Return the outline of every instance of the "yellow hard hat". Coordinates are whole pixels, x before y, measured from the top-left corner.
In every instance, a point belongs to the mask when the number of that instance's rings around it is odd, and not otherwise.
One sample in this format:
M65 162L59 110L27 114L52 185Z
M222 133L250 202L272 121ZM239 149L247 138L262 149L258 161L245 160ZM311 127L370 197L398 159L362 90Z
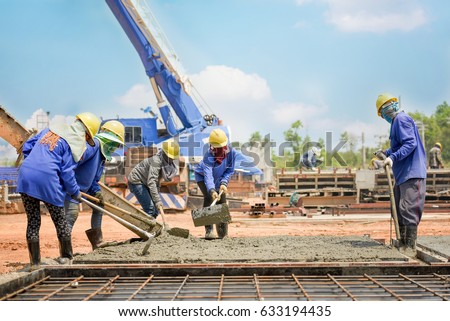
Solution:
M442 151L442 144L440 142L436 142L435 145L438 146Z
M93 113L89 112L84 112L77 115L76 114L76 119L79 119L84 125L88 131L90 137L93 138L98 131L100 126L100 121Z
M209 138L209 142L214 148L218 148L226 146L228 143L228 139L224 131L220 129L214 129L210 134Z
M112 140L121 144L124 144L125 127L122 123L116 120L112 120L104 123L101 127L101 132L103 132L113 134L113 136L117 137L118 138Z
M163 152L171 159L179 158L178 157L180 152L180 148L178 143L173 139L169 139L169 140L163 142L162 147Z
M398 101L397 97L396 97L389 93L383 93L378 96L376 103L377 114L381 117L381 107L387 103L391 101L397 102Z

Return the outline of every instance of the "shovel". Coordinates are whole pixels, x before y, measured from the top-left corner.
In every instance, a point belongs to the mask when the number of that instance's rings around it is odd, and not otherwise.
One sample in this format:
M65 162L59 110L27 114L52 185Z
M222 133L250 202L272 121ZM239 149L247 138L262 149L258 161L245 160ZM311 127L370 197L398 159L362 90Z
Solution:
M104 202L104 206L110 211L112 211L114 215L118 215L114 213L121 213L126 215L120 217L131 224L147 231L147 232L155 234L157 237L161 233L163 226L154 219L150 220L149 218L140 216L107 202ZM100 200L88 194L81 192L83 197L94 202L98 205L100 202Z
M385 165L385 169L388 181L389 189L389 193L391 206L391 216L394 221L395 230L396 234L396 240L399 241L400 239L400 234L398 218L394 192L393 184L391 174L391 169L389 165ZM375 152L374 155L380 159L382 160L386 159L386 155L384 153L380 152Z
M159 209L163 222L163 230L164 230L170 235L184 238L188 238L190 233L188 229L179 228L179 227L170 228L168 224L166 223L164 211L162 207L162 205Z
M154 223L154 227L151 228L151 232L157 235L158 236L161 232L162 229L166 230L169 235L177 236L179 237L188 238L190 233L188 229L184 229L175 227L176 228L171 228L166 224L164 214L162 209L160 209L161 215L163 219L163 225L162 227L159 223L155 221ZM107 202L104 202L105 206L110 208L127 214L133 216L132 214L125 210L121 208ZM83 197L90 199L96 202L100 201L96 198L88 194L82 192Z
M194 226L202 226L215 224L222 223L227 223L231 222L231 217L229 211L228 204L220 204L216 205L217 201L221 198L222 192L220 192L218 196L212 203L209 207L206 207L198 209L194 209L191 213L194 224Z

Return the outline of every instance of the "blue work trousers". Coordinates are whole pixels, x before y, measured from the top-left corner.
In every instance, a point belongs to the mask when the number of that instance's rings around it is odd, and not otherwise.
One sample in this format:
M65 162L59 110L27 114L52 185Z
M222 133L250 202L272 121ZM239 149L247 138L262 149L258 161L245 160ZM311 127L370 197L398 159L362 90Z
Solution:
M145 213L155 218L157 217L159 213L155 206L154 202L151 196L150 191L148 187L142 184L136 184L128 183L128 187L131 193L133 193L142 207Z
M399 185L394 185L394 194L399 224L400 226L417 227L421 220L425 202L426 180L424 179L413 178Z

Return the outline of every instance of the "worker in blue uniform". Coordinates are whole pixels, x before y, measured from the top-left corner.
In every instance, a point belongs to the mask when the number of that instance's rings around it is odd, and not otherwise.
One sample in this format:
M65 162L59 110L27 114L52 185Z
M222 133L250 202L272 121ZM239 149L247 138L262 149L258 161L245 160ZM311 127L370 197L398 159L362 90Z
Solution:
M71 234L64 212L64 201L66 193L76 199L81 199L81 193L75 178L74 169L86 149L86 141L93 146L93 138L98 130L100 123L99 119L91 113L80 113L73 124L52 125L27 141L23 147L24 160L19 170L18 184L17 189L21 196L27 216L27 227L26 236L30 259L31 270L38 268L40 264L39 232L41 223L40 200L44 203L48 210L55 226L60 248L60 263L65 264L69 263L73 257Z
M301 160L301 164L303 168L312 170L316 170L318 166L322 163L322 159L319 158L321 151L318 147L314 146L313 147L305 152L302 156Z
M232 147L228 145L228 139L224 131L220 129L214 129L210 134L209 139L210 149L207 151L202 160L195 169L195 179L204 197L203 207L209 207L214 200L219 198L219 194L221 194L220 198L216 204L226 203L226 194L229 192L227 187L230 179L234 172L236 157L236 152ZM223 238L228 235L228 223L220 223L216 225L218 237ZM211 239L215 238L212 225L205 225L205 239Z
M388 93L383 93L378 96L376 103L377 114L391 124L390 133L390 148L385 151L386 158L383 164L384 166L388 165L392 168L395 180L394 193L400 232L400 250L405 251L409 255L415 255L416 251L417 229L422 217L425 199L426 185L426 172L427 160L425 151L416 125L413 119L403 111L399 110L398 98Z
M98 183L103 175L105 160L111 161L111 154L119 147L124 144L124 134L125 130L123 124L116 120L111 120L102 125L99 133L94 136L94 147L87 144L87 148L82 158L77 164L75 171L75 177L81 191L93 196L99 200L99 205L103 206L104 202L100 187ZM103 241L103 236L101 227L103 212L93 208L91 218L91 228L85 231L94 251ZM78 216L79 208L79 201L71 197L67 193L64 206L66 216L70 230L72 230Z

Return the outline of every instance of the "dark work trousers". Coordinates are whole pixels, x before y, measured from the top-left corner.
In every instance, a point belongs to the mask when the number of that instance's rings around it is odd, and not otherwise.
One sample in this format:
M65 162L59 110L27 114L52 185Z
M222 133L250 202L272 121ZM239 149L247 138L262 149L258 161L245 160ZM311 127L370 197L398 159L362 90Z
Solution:
M207 207L210 206L213 201L213 200L209 192L207 189L205 184L204 181L200 181L196 183L200 189L202 193L204 198L203 207ZM222 194L220 199L218 200L216 204L221 204L226 203L226 195L224 194Z
M27 226L26 237L27 241L39 241L39 232L41 224L40 200L23 193L21 193L23 204L26 212L27 218ZM50 204L46 202L43 202L47 208L49 212L56 229L57 236L59 240L71 240L71 232L69 227L65 216L64 207L60 207Z
M426 180L424 179L412 178L401 184L394 186L394 194L399 224L401 226L417 227L421 220L424 207L426 187Z

